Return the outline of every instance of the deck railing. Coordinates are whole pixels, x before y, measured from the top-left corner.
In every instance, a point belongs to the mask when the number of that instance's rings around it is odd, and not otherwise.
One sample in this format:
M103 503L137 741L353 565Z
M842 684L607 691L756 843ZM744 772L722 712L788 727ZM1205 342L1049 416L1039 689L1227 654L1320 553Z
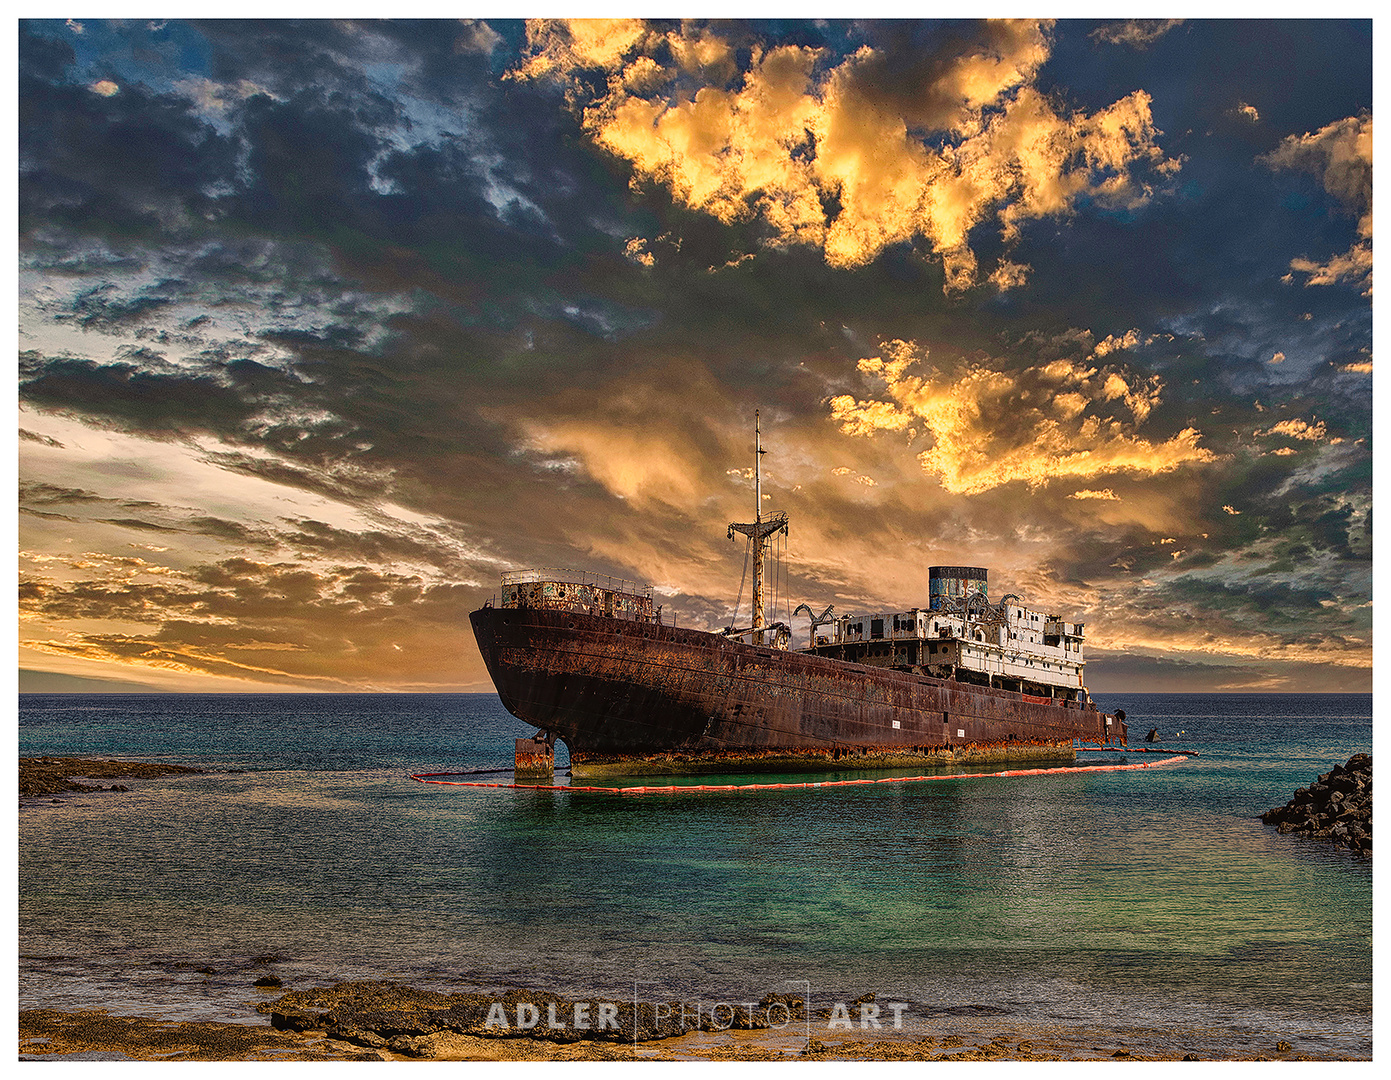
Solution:
M502 573L502 586L543 582L551 582L592 586L609 591L651 598L652 592L651 585L605 575L560 568L539 568Z

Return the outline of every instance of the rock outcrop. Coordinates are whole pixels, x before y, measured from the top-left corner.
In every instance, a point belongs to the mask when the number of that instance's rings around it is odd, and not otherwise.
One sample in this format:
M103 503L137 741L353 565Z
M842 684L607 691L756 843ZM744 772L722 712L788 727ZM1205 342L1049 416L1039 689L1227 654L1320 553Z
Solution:
M715 1008L709 1003L639 1003L619 999L575 1001L549 994L514 990L495 995L425 991L386 981L357 981L291 993L257 1006L258 1013L269 1015L273 1027L282 1031L324 1031L330 1038L410 1056L429 1056L436 1037L449 1033L496 1038L526 1038L561 1043L598 1040L625 1044L672 1037L689 1031L778 1028L806 1018L803 999L790 995L769 995L757 1003L726 1004Z
M1368 754L1359 753L1350 758L1346 765L1338 765L1305 788L1300 788L1285 806L1272 809L1261 815L1262 821L1277 828L1280 833L1296 833L1331 842L1367 854L1372 851L1372 759Z
M23 796L100 791L129 791L124 785L113 785L107 788L97 785L82 784L70 778L79 777L90 779L147 778L173 774L202 774L202 769L172 764L71 758L37 757L20 757L19 762L19 794Z

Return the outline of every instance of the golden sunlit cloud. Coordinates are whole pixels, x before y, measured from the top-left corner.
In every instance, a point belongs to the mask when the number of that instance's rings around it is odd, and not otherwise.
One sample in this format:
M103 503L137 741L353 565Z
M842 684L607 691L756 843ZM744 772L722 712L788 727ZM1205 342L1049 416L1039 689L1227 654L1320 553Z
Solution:
M994 285L1002 292L1021 286L1027 283L1029 276L1032 272L1032 267L1002 260L989 277L990 283Z
M1307 275L1305 286L1333 285L1343 281L1355 283L1367 282L1363 295L1371 295L1372 253L1370 242L1356 244L1346 252L1321 263L1301 257L1292 258L1290 265L1292 271ZM1293 274L1285 276L1282 280L1289 282L1293 280Z
M625 243L625 255L630 261L650 268L655 265L655 257L651 252L646 250L647 241L641 237L632 237Z
M1322 439L1327 435L1326 426L1321 420L1311 425L1303 419L1294 418L1280 422L1265 430L1258 430L1254 434L1258 436L1271 435L1279 435L1291 438L1310 441L1317 441Z
M1135 381L1114 370L1103 371L1063 360L1011 374L979 362L953 375L926 366L926 355L914 343L897 340L884 344L884 356L860 360L860 372L882 384L884 397L873 401L840 394L829 401L832 416L847 436L869 436L883 432L907 433L911 441L921 431L933 444L917 456L923 471L936 475L944 488L957 494L975 494L1019 480L1034 488L1058 478L1089 478L1122 471L1154 476L1184 464L1215 461L1214 453L1197 445L1201 433L1189 427L1159 444L1137 436L1129 428L1144 421L1159 398L1162 385L1157 377ZM1133 413L1130 425L1113 416L1087 415L1086 410L1119 399ZM924 374L909 374L917 366Z
M1333 122L1314 133L1287 137L1280 146L1262 159L1272 168L1285 168L1311 172L1318 176L1326 191L1358 216L1358 242L1348 251L1325 262L1319 262L1302 257L1293 259L1289 265L1293 272L1307 275L1306 286L1331 285L1344 281L1362 287L1364 295L1372 295L1372 170L1373 122L1369 113ZM1292 273L1282 280L1292 280Z
M532 78L582 67L611 67L648 32L642 20L628 19L594 19L561 21L557 20L537 19L528 21L527 34L530 56L517 75Z
M572 455L582 461L588 474L613 494L624 499L655 498L673 505L689 504L705 494L700 485L699 473L688 455L678 451L662 432L613 427L582 421L553 420L523 425L534 447L544 453Z
M1132 349L1140 344L1140 334L1138 328L1133 328L1119 337L1109 335L1095 346L1092 354L1097 357L1103 357L1115 351Z
M898 72L885 52L866 45L828 71L821 50L793 45L751 51L741 79L735 80L735 48L711 30L658 32L635 20L537 20L528 24L528 58L512 75L519 78L552 77L566 82L577 103L581 89L570 73L597 69L609 73L605 91L581 105L584 127L599 144L633 164L635 177L666 185L680 201L727 223L757 217L771 229L770 245L808 244L820 247L828 264L845 269L866 265L888 246L924 238L943 261L948 293L976 285L978 267L968 238L973 228L993 218L1010 241L1026 219L1069 214L1080 197L1123 208L1145 202L1151 191L1130 174L1141 163L1168 174L1179 166L1158 149L1148 94L1138 91L1095 113L1064 112L1030 84L1050 53L1049 24L1025 21L989 23L977 41L953 45L954 51L934 58L931 74ZM1027 268L1004 260L988 277L1000 290L1022 285Z
M300 674L293 675L277 669L235 662L222 655L166 642L125 636L110 636L104 639L69 642L50 640L31 640L24 644L36 652L105 663L136 672L146 668L188 675L214 674L250 680L254 682L288 680L325 683L336 687L344 684L344 680L327 676Z
M1120 501L1118 497L1111 488L1097 490L1087 489L1080 490L1069 495L1069 499L1082 500Z
M119 85L112 81L103 79L92 84L89 88L91 92L104 97L110 97L116 95L119 91Z

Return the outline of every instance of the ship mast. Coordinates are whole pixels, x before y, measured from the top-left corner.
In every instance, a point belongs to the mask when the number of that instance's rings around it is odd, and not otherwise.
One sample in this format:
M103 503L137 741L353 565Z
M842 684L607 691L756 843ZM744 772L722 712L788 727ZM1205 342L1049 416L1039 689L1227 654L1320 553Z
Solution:
M761 456L767 452L761 446L761 432L759 422L759 411L755 411L755 517L753 523L730 523L728 536L731 540L736 532L749 536L752 540L754 560L752 638L754 645L763 645L764 609L764 555L767 540L780 532L786 535L788 530L788 518L785 512L774 512L765 522L761 512Z

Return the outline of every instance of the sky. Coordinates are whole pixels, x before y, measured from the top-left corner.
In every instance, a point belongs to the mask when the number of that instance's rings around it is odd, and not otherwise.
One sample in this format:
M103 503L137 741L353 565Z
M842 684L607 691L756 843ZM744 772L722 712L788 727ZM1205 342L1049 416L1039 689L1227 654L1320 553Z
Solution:
M643 581L680 625L716 629L735 620L746 549L726 529L753 514L753 420L762 417L764 510L789 513L776 604L851 613L927 606L929 565L987 566L991 591L1086 625L1088 685L1096 692L1371 690L1371 25L1369 21L54 21L18 25L19 666L21 688L151 687L171 691L489 691L468 619L511 569L563 566Z

